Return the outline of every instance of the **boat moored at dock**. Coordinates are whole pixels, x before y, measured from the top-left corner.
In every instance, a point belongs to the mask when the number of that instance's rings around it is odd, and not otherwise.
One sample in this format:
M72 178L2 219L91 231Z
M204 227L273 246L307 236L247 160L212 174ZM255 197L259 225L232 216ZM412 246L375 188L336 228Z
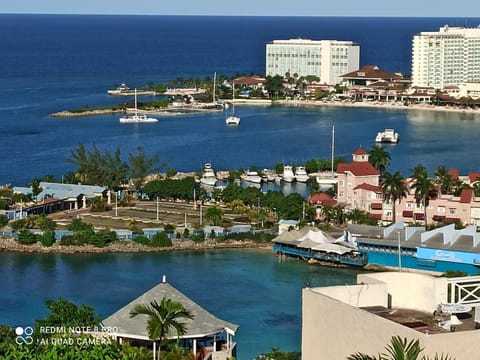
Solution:
M204 166L202 175L200 179L200 183L204 185L211 186L215 186L217 181L217 179L214 171L211 164L209 163L205 163Z
M295 177L296 181L301 182L307 182L309 179L309 177L305 169L306 168L302 166L298 166L295 171Z
M295 174L294 174L292 166L288 165L285 165L284 168L282 178L283 181L287 182L291 182L295 181Z

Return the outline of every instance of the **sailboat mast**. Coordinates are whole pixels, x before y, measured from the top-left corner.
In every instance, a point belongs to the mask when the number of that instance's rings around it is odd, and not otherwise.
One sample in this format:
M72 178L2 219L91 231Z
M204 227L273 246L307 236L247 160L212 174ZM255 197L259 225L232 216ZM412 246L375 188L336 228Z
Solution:
M332 140L331 157L331 163L332 175L332 179L334 176L334 124L332 127Z
M137 103L137 92L136 87L134 92L135 98L135 116L138 116Z
M215 103L216 99L215 98L216 93L215 95L216 89L216 72L214 72L213 88L213 97L212 101Z

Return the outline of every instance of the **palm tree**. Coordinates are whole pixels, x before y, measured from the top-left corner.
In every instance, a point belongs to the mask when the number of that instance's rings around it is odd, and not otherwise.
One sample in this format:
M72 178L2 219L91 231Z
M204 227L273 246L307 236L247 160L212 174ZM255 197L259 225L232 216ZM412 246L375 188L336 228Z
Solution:
M385 149L381 146L374 145L370 148L369 155L369 160L370 164L374 167L380 172L381 176L382 177L383 177L387 167L389 167L391 158L390 153L384 150Z
M148 317L146 328L150 338L155 344L157 340L159 341L158 354L158 359L160 359L161 344L167 337L171 329L175 329L177 336L177 340L186 333L186 324L178 320L181 319L193 319L194 317L190 310L187 309L180 303L164 297L159 305L155 299L148 305L138 304L131 310L130 315L132 318L138 315L147 315Z
M447 194L451 193L452 189L452 177L445 166L438 166L435 172L435 183L439 185L440 187L440 192L443 194Z
M399 336L395 336L391 338L391 342L385 348L386 352L378 355L378 357L368 355L358 352L349 356L346 360L417 360L423 350L420 346L419 340L412 340L408 341L405 337L403 339ZM440 357L437 353L433 358L424 355L419 359L424 360L455 360L448 355L441 354Z
M385 201L392 201L393 209L393 222L396 223L396 202L398 201L400 205L402 198L407 198L407 190L405 186L404 179L400 172L396 171L393 175L387 172L384 175L384 181L382 185L382 191L383 197Z
M421 177L415 178L415 182L412 186L415 192L414 195L417 205L422 203L424 210L424 220L426 226L427 224L427 207L428 207L431 194L434 189L434 181L426 176L419 175Z
M205 216L206 219L212 222L213 225L215 226L219 225L222 219L223 213L222 209L220 207L216 206L210 206L212 207L208 207Z

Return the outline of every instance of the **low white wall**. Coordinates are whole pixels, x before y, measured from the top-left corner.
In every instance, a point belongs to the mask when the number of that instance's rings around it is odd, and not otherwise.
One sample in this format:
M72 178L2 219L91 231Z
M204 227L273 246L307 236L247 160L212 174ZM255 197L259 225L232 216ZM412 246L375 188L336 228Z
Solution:
M382 272L384 273L361 274L357 276L357 283L364 284L378 284L379 281L385 283L387 291L391 298L391 306L399 308L412 309L427 312L432 312L436 309L438 304L447 302L447 279L444 277L436 277L426 274L399 272Z
M320 293L349 305L357 307L378 306L388 307L388 299L387 284L380 282L373 284L357 285L341 286L323 287L312 289L312 291Z

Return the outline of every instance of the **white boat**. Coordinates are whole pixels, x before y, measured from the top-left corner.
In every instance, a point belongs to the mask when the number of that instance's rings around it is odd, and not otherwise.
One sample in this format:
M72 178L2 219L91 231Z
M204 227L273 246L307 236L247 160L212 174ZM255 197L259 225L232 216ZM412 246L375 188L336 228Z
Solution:
M375 140L376 143L390 143L395 144L398 142L399 138L399 133L395 132L393 128L388 128L382 132L378 132L376 137Z
M276 177L277 177L274 171L270 169L263 169L263 173L266 178L267 181L275 181Z
M120 95L120 94L128 92L129 90L128 86L124 83L123 82L120 86L114 89L109 90L106 92L110 95Z
M295 172L295 177L296 181L301 182L307 182L309 179L309 177L305 169L305 167L301 166L297 166Z
M232 82L232 111L231 115L226 118L226 124L229 126L238 126L240 122L240 118L237 116L235 116L235 105L234 107L235 99L235 91L234 82Z
M204 166L202 175L200 179L200 183L209 186L215 186L217 181L217 179L214 171L211 164L207 162Z
M286 165L285 164L283 173L282 178L283 181L291 183L291 182L295 181L295 175L293 171L292 166L288 165Z
M135 88L135 103L134 114L132 115L128 115L128 114L124 116L119 119L120 123L149 123L158 122L158 119L150 117L144 114L140 115L138 114L137 101L137 91Z
M336 173L335 175L334 166L334 139L335 139L334 135L335 133L334 126L332 126L332 132L331 153L331 173L329 173L323 174L323 173L316 177L316 180L320 187L321 188L331 188L335 186L338 182L338 179Z
M244 181L253 183L260 184L262 180L261 175L260 177L257 171L247 171L242 178Z

